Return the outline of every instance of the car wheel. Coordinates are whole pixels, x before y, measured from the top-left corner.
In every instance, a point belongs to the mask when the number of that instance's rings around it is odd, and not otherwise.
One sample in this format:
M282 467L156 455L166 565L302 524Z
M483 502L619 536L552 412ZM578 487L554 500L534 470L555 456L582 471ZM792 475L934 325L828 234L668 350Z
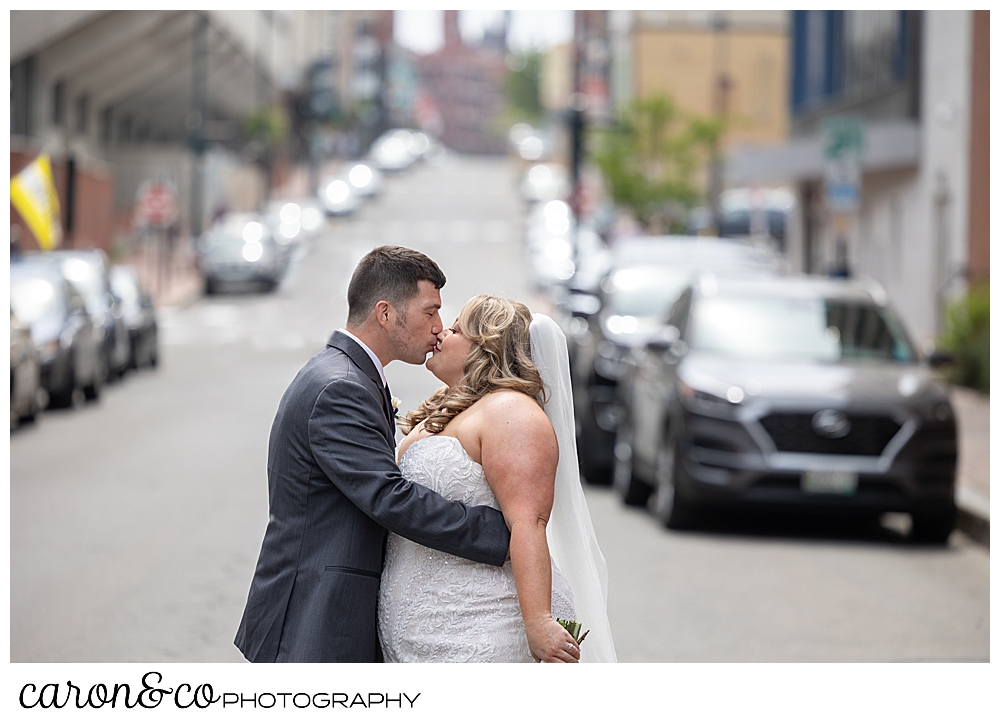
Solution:
M696 506L680 493L676 485L676 441L670 440L658 450L655 468L656 483L653 510L655 517L669 529L687 529L694 526L697 516Z
M66 384L62 389L51 390L49 398L49 407L54 408L66 408L72 406L73 402L73 393L76 387L73 371L70 370Z
M912 513L912 524L910 532L910 538L914 543L937 545L945 545L956 526L957 511L953 504L942 509Z
M580 472L589 484L597 486L610 486L612 482L613 467L608 462L613 463L613 459L607 462L595 458L593 451L595 445L591 438L592 434L588 422L583 420L577 440L580 460Z
M616 439L614 454L615 458L612 479L612 486L621 497L625 505L633 507L645 507L653 490L652 486L635 477L632 462L632 432L630 428L624 425L619 429Z

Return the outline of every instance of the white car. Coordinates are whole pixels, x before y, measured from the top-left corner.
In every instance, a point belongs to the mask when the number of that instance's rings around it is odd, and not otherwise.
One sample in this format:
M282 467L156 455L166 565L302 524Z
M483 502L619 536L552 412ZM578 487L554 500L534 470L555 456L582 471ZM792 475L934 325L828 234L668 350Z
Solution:
M352 213L361 203L362 197L353 189L349 180L342 175L326 179L320 184L319 195L328 215L344 215Z

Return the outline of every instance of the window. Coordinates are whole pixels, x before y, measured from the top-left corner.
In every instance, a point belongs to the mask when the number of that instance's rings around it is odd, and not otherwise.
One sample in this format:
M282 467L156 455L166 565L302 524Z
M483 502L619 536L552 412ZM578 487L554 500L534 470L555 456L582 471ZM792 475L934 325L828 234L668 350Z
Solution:
M52 100L52 123L58 126L63 124L65 120L65 82L60 80L53 85Z
M29 57L11 67L11 91L10 102L11 120L10 130L12 135L30 136L33 130L34 76L34 57Z
M86 95L79 95L76 100L76 132L80 134L86 134L89 129L89 97Z
M110 106L106 106L101 110L100 133L101 141L105 143L111 143L113 139L112 128L113 130L113 110Z

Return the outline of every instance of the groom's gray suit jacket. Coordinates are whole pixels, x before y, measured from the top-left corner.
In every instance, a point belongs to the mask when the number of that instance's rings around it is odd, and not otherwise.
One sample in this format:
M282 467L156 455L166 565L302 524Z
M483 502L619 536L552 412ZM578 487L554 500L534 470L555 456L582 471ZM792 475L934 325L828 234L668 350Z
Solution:
M502 566L508 552L509 534L500 511L487 507L467 507L404 479L395 463L392 418L377 369L368 354L349 336L335 331L327 345L302 368L283 395L271 430L268 460L269 520L235 644L251 662L375 662L381 658L377 636L377 601L387 529L419 543L476 561Z

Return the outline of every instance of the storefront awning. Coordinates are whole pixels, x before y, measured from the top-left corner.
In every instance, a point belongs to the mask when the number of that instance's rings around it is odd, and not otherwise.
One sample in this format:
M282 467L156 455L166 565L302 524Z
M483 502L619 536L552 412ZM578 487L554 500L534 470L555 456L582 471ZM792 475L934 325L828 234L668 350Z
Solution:
M751 146L734 149L727 159L725 177L728 186L783 183L822 178L824 170L823 139L820 132L812 135L792 138L782 146ZM865 127L865 149L862 161L862 172L872 172L917 166L919 162L920 150L920 125L913 121L868 122Z

